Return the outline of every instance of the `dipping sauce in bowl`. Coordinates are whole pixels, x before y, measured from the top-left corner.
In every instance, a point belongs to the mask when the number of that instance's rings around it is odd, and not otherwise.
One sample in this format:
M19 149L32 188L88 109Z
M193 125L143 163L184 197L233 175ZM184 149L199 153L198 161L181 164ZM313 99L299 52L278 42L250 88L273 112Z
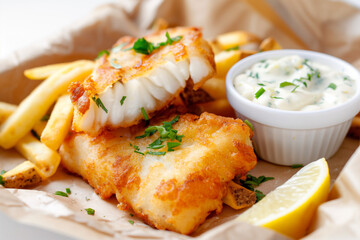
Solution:
M238 75L234 80L235 89L243 96L253 102L265 106L278 109L296 111L310 111L329 108L345 102L355 94L355 89L353 88L355 84L354 80L344 73L335 70L323 64L296 55L292 55L276 59L265 59L255 64L244 72Z
M342 60L326 54L302 50L275 50L256 54L241 60L232 67L226 76L226 89L229 102L240 119L249 121L254 127L253 143L257 155L264 160L281 165L306 164L323 157L329 158L336 153L344 139L354 116L360 111L360 73L350 64Z

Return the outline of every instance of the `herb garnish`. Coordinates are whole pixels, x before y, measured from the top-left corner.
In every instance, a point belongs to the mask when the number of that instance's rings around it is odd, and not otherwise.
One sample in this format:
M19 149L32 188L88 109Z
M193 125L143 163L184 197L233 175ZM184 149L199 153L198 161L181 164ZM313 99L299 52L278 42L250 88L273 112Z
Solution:
M227 51L238 50L241 48L238 46L234 46L236 47L232 47L224 50Z
M121 106L122 106L126 98L126 96L123 96L120 101Z
M301 164L294 164L290 166L292 167L290 168L300 168L304 166Z
M182 39L182 36L177 36L173 38L172 39L167 31L165 35L167 39L165 42L161 42L156 45L153 43L149 42L144 38L136 39L138 40L134 43L133 47L122 50L125 51L133 49L135 52L147 55L151 54L154 50L158 49L162 46L170 45L174 42L176 42Z
M71 192L70 188L66 188L66 193L70 195L71 193Z
M57 191L56 190L55 195L66 197L68 197L68 194L62 191Z
M41 138L40 137L35 130L32 129L31 132L34 137L40 141L41 141Z
M270 98L277 99L284 99L282 97L272 96L270 96Z
M149 118L143 106L141 109L141 111L143 115L145 120L148 121L149 119Z
M255 98L258 99L265 91L265 90L262 86L255 94Z
M0 175L2 175L6 173L8 171L2 170L0 173Z
M86 208L88 209L85 209L88 215L94 215L95 214L95 210L91 208Z
M4 176L0 175L0 185L3 185L4 187L5 181L4 183L3 177Z
M254 131L254 127L253 126L250 122L249 120L248 122L247 118L245 121L244 119L244 123L253 131Z
M283 88L287 86L296 86L296 84L289 82L285 81L285 82L280 83L280 88Z
M134 223L134 221L132 220L128 220L129 223L133 225Z
M254 188L259 186L260 184L270 180L272 180L275 178L273 177L266 177L264 176L256 177L249 174L248 173L245 180L240 180L240 184L244 187L252 191L254 191ZM261 200L265 195L260 191L259 190L255 190L256 195L257 199L257 202Z
M336 84L332 83L330 83L328 87L329 88L334 89L332 90L336 90L337 86Z
M41 119L41 121L45 121L49 120L50 116L49 114L45 114Z
M92 99L96 104L98 108L102 108L107 114L108 112L108 110L107 109L102 102L101 99L95 96L93 96Z
M136 136L135 139L139 139L151 136L157 132L159 132L160 137L156 139L156 140L149 144L147 148L150 149L160 149L164 147L165 147L164 142L167 141L167 152L175 151L174 147L175 148L181 145L182 137L183 139L184 135L177 135L178 131L172 128L172 125L178 121L179 119L179 115L176 116L176 117L169 122L163 122L163 125L157 126L149 126L149 127L145 129L144 134L139 136ZM131 146L136 150L133 152L136 152L143 155L147 154L154 155L164 155L167 153L163 151L157 152L152 151L140 152L140 147L137 146L130 143L130 147Z
M257 85L262 86L266 86L266 85L262 83L258 83Z
M98 59L104 55L108 55L107 56L109 55L109 51L105 50L103 50L99 52L97 58L96 56L95 60Z

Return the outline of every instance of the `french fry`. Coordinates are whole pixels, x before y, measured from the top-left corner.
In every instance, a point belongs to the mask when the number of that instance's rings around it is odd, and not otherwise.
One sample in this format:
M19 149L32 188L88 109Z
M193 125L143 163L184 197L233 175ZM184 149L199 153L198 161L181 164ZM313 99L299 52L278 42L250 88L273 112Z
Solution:
M15 149L31 162L35 164L39 169L43 175L43 176L47 178L53 175L56 171L60 162L60 155L55 151L49 148L44 144L37 139L30 133L29 133L24 137L15 145Z
M211 47L214 54L217 54L221 52L222 50L221 48L216 41L208 41L208 42Z
M12 113L16 110L17 106L12 104L1 102L0 103L0 123L4 122Z
M201 103L197 104L198 109L199 107L200 112L207 112L212 113L223 116L228 117L235 117L235 114L233 109L227 100L228 99L219 99L214 101L203 103Z
M223 51L216 55L215 54L216 72L216 76L220 78L224 78L229 70L236 62L240 60L241 55L241 51L239 50L234 50L230 51Z
M227 193L225 197L223 198L223 202L234 209L238 210L241 209L252 206L256 201L256 193L245 188L231 181L229 184Z
M225 80L223 79L215 78L211 78L204 83L201 88L206 92L214 99L221 99L226 98L226 93Z
M4 122L17 108L17 106L16 105L2 102L0 102L0 124ZM46 121L39 121L34 125L33 129L40 137L42 133L42 132L45 127L46 123Z
M255 42L260 42L261 40L255 35L251 33L244 31L236 31L227 33L219 35L218 35L216 39L220 47L224 50L238 46L244 45L248 43Z
M277 50L282 49L281 45L274 39L271 37L265 39L261 42L260 46L260 50L262 51Z
M68 94L60 97L57 102L52 112L44 130L41 135L41 142L50 148L56 151L60 146L65 138L71 126L71 122L73 115L73 106L70 99L70 97Z
M93 69L94 65L93 61L82 60L74 62L60 70L44 81L26 98L21 103L17 109L3 124L0 131L0 144L3 148L8 149L12 147L33 128L33 127L44 115L50 107L56 100L59 96L65 93L70 83L74 81L82 81L90 74Z
M57 64L53 64L39 67L28 69L24 71L24 75L29 79L34 80L43 80L49 77L57 71L64 67L72 63L59 63Z
M40 183L43 179L43 177L39 170L33 163L29 161L25 161L14 168L8 171L4 174L2 176L4 183L4 187L11 188L23 188L31 186Z

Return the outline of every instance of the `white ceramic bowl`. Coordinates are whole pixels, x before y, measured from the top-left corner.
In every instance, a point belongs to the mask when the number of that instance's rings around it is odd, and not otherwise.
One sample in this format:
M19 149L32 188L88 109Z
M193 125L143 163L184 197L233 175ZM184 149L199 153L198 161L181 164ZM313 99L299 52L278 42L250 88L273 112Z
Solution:
M237 116L243 120L248 119L254 127L254 135L253 140L255 151L260 158L276 164L285 165L302 164L306 164L316 160L322 157L329 158L336 153L344 139L351 124L352 118L360 111L360 73L350 64L342 60L329 55L310 51L300 50L276 50L255 54L240 61L233 66L227 74L226 81L227 97ZM343 104L327 109L315 111L291 111L275 109L264 106L254 103L240 95L236 90L233 83L235 77L249 68L254 64L265 59L277 59L289 55L297 55L321 63L350 76L356 83L356 92L354 96Z

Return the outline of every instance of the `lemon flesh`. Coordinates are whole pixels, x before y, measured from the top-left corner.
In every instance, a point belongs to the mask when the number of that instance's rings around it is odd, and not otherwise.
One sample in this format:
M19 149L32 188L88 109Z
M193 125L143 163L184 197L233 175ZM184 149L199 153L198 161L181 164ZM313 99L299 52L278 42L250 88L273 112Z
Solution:
M256 225L266 227L293 238L299 238L304 236L312 218L318 206L327 199L330 185L330 178L328 166L326 159L322 158L305 166L286 182L271 192L259 202L239 216L236 220L247 222Z

